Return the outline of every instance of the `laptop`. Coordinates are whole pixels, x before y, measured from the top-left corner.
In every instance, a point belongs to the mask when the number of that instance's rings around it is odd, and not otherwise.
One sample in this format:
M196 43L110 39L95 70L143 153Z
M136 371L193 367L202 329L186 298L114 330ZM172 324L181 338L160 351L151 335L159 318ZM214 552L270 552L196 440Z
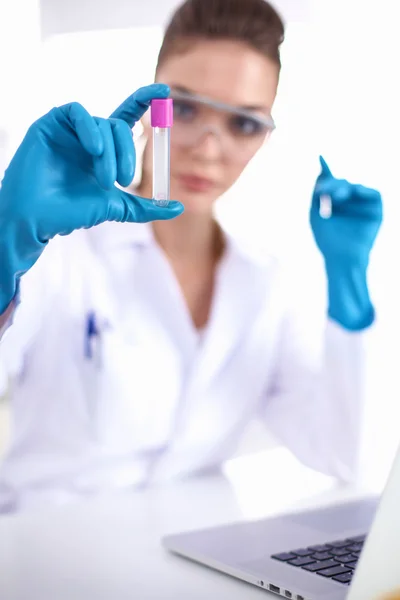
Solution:
M242 580L269 592L294 600L378 600L397 589L400 594L400 448L381 498L368 498L313 510L294 513L252 522L242 522L204 530L169 536L163 539L164 546L173 553Z

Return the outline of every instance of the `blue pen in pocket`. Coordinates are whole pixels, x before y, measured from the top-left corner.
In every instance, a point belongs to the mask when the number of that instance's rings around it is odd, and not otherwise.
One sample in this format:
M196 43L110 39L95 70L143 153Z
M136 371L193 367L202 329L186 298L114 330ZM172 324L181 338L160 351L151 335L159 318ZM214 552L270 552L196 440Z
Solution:
M96 321L96 314L92 311L87 314L85 325L85 334L84 341L85 345L84 350L85 357L88 359L93 359L93 342L94 338L98 335L98 331Z
M84 354L87 360L93 361L98 368L102 367L102 331L99 325L98 320L94 311L90 311L87 315L85 325L85 329Z
M103 366L103 354L104 334L106 331L111 329L109 320L105 318L99 318L95 311L92 310L87 313L85 322L84 341L84 355L87 360L94 362L95 366L99 368Z

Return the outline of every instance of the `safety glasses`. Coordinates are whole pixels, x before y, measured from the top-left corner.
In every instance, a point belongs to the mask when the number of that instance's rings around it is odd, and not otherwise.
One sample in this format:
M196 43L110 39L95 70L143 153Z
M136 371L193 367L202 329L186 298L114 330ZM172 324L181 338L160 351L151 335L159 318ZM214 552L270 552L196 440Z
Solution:
M190 148L196 146L208 135L212 135L218 138L224 155L232 159L244 160L252 156L270 135L275 128L274 120L270 117L262 116L252 111L239 108L199 95L177 90L171 90L171 96L174 102L174 123L171 133L172 144L185 148Z

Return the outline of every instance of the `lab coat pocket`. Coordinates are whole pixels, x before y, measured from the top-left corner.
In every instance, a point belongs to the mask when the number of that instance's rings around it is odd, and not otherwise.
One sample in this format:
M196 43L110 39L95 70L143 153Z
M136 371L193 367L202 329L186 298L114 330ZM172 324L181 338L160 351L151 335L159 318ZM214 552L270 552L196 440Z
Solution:
M179 373L179 362L175 354L164 346L161 336L155 345L155 340L134 338L121 328L118 329L105 328L100 339L101 346L92 361L89 409L92 415L94 435L99 443L116 452L136 452L160 448L166 444L171 427L175 405L178 395L180 378Z

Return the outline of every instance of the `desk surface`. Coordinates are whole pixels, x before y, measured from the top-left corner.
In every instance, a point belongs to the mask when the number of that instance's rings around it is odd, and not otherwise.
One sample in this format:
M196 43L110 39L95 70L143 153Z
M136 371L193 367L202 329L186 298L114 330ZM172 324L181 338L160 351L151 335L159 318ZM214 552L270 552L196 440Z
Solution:
M267 592L168 554L160 545L160 537L165 534L224 523L253 516L269 515L289 509L295 505L310 506L354 497L364 493L359 489L338 489L325 481L320 488L309 486L308 493L285 495L281 499L268 492L268 484L264 482L265 499L271 498L271 502L264 500L265 509L251 507L246 498L255 497L256 489L248 496L241 494L237 480L214 476L190 481L161 488L98 499L43 512L28 513L0 518L0 600L130 600L137 598L144 600L201 600L219 598L234 600L266 599ZM249 492L249 482L245 486Z

